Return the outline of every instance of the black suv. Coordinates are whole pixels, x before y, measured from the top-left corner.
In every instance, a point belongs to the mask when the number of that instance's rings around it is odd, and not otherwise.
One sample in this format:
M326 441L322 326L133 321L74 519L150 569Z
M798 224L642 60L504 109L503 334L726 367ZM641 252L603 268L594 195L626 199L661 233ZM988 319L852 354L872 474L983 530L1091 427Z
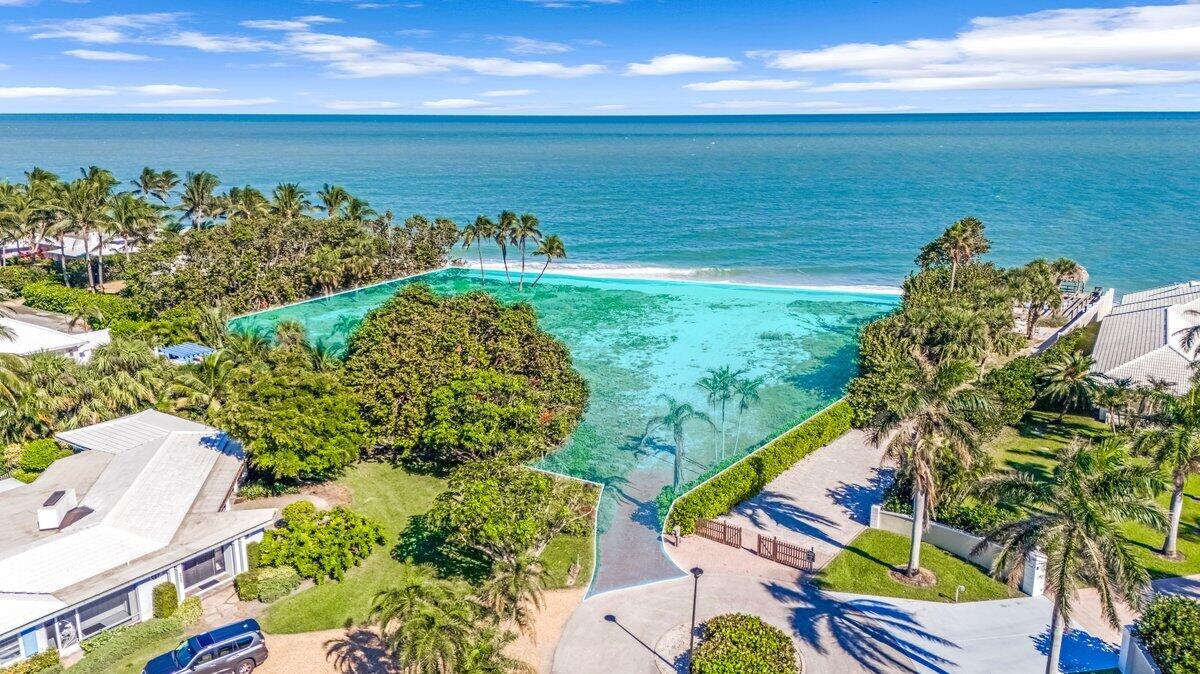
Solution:
M252 618L187 638L172 651L161 655L149 661L142 674L249 674L266 660L268 652L259 624Z

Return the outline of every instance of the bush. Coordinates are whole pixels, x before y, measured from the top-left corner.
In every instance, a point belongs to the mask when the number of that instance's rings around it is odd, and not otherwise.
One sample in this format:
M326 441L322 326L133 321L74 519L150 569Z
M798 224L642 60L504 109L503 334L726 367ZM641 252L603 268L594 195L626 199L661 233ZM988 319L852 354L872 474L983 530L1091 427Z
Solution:
M263 478L251 478L242 484L238 489L238 496L245 500L250 500L290 494L299 492L299 486L293 482L284 482Z
M144 622L120 627L105 631L80 643L86 656L70 668L70 674L106 674L112 671L112 666L132 652L173 636L182 636L184 630L179 620L173 617L162 619L154 619Z
M72 288L51 282L37 282L25 285L20 292L28 307L71 315L88 315L90 324L94 328L102 327L115 320L135 318L137 314L136 306L129 298L93 292L79 288Z
M51 270L45 266L37 265L10 265L0 268L0 286L19 294L25 286L32 283L48 281L52 275Z
M1148 604L1142 616L1135 624L1135 635L1151 654L1163 674L1192 674L1200 671L1200 602L1186 597L1158 595Z
M253 570L259 568L261 564L260 559L260 543L256 541L253 541L246 544L246 553L248 569Z
M995 438L1003 427L1016 424L1033 408L1036 401L1035 383L1040 361L1034 358L1023 356L1014 359L1000 368L990 371L981 379L979 386L980 392L989 397L993 404L986 410L968 412L967 418L979 431L983 440Z
M173 616L185 627L192 625L199 621L203 614L203 609L200 598L195 596L191 596L184 599Z
M760 617L746 614L726 614L710 619L704 626L704 637L696 648L691 667L692 674L748 674L768 671L773 674L796 674L798 670L794 645L789 637L781 630L764 622Z
M850 430L852 411L846 401L841 401L765 445L734 465L686 493L675 501L665 525L669 531L678 525L683 533L693 533L697 518L711 518L726 514L741 502L758 494L766 484L813 451L827 444ZM661 501L670 499L670 485L660 497L660 513L666 505Z
M285 509L285 523L283 527L266 532L260 548L261 563L270 566L292 566L301 576L321 582L328 578L341 580L348 569L355 566L368 556L375 546L384 542L383 530L380 525L347 508L337 507L330 511L306 516L312 504L307 502L298 502ZM306 503L308 508L298 507L302 503ZM290 508L298 508L288 514Z
M316 515L316 510L315 506L311 501L305 500L299 500L284 507L281 511L282 518L288 522L296 522L312 520Z
M57 650L50 650L38 653L22 661L8 667L0 668L0 674L36 674L45 670L56 667L60 664L59 654Z
M290 594L300 585L301 579L297 571L291 567L264 567L257 570L258 599L265 603L271 603Z
M170 582L162 582L153 587L152 595L153 617L158 618L168 618L175 614L179 607L178 592L176 586Z
M250 601L257 600L260 592L258 580L259 576L258 569L253 569L237 574L234 580L234 585L236 593L239 599L243 601Z
M73 452L52 439L39 439L26 444L22 449L18 466L21 470L31 473L40 473L50 466L54 461L71 455Z

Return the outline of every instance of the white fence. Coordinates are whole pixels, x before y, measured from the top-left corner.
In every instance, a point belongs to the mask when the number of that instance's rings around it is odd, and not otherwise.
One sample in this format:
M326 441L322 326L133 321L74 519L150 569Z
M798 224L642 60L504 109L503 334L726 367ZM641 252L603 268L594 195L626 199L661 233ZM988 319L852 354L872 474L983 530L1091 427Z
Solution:
M1133 635L1131 626L1126 626L1123 631L1118 667L1121 674L1161 674L1160 668L1154 663L1153 659L1143 646Z
M984 539L967 532L931 521L923 536L923 541L984 568L991 569L1000 551L999 546L989 543L977 553L972 552ZM884 510L878 505L872 505L870 517L870 527L905 536L912 535L913 516ZM1041 596L1044 592L1046 560L1044 555L1036 553L1030 555L1026 560L1020 587L1022 591L1031 596Z

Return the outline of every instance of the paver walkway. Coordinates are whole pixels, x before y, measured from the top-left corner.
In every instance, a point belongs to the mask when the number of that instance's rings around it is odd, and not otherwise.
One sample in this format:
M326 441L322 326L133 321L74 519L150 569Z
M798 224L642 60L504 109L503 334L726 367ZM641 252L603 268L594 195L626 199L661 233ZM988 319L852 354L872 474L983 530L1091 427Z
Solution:
M678 548L668 545L668 551L679 566L685 569L697 566L715 571L734 572L775 580L797 579L796 573L784 566L759 558L755 552L758 533L774 536L787 542L813 548L816 556L815 567L819 570L868 526L870 506L879 501L892 476L892 470L880 466L883 450L872 445L862 431L854 430L804 458L767 485L760 494L738 507L722 520L744 528L741 551L695 536L685 537Z

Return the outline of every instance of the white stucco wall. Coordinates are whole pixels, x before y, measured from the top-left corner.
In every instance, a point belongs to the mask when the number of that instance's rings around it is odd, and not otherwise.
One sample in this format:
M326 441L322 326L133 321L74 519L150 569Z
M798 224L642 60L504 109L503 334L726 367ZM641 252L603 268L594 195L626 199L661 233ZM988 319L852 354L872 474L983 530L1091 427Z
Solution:
M1126 626L1123 631L1118 667L1122 674L1161 674L1161 671L1153 661L1150 655L1133 635L1131 626Z

